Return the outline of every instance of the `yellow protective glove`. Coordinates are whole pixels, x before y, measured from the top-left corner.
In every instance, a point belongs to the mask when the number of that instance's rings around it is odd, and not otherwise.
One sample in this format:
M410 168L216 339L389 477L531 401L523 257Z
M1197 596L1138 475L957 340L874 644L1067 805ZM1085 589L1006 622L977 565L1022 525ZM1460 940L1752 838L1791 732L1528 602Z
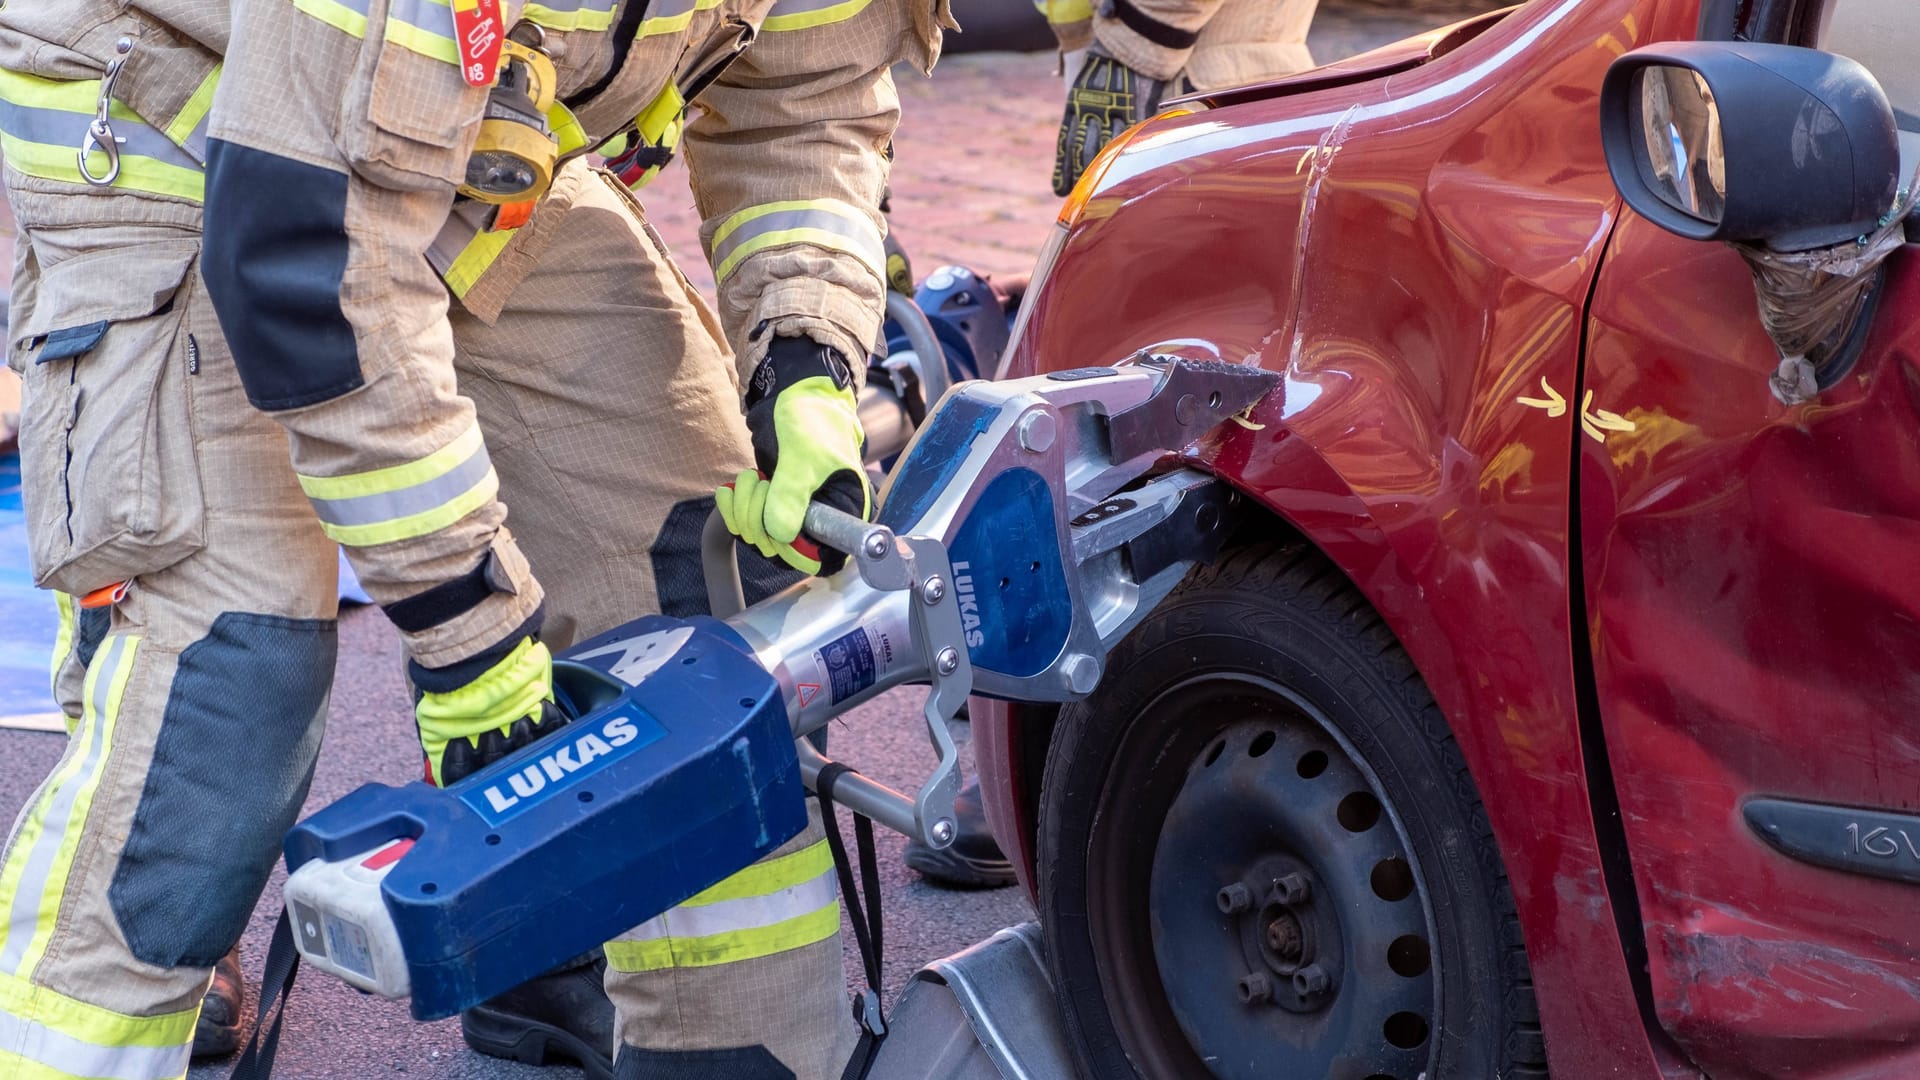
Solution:
M555 703L551 684L552 658L547 646L531 636L523 639L505 656L463 686L440 692L423 692L415 706L419 737L426 757L428 782L444 787L506 756L567 723L564 713Z
M864 439L849 367L836 351L803 338L776 338L767 358L756 370L746 401L748 425L760 471L742 471L731 484L716 490L716 504L729 530L761 552L808 574L830 573L844 563L844 554L821 550L800 535L809 506L817 500L866 520L872 512L872 495L862 458Z

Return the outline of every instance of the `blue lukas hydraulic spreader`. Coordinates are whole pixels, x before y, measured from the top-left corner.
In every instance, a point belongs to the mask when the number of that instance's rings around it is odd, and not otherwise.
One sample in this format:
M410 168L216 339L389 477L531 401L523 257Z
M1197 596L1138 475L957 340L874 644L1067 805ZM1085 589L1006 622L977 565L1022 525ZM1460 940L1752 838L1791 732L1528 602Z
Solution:
M367 785L300 824L287 838L287 900L296 944L305 962L386 997L410 996L416 1018L450 1016L654 917L763 857L803 828L805 790L829 763L802 737L883 690L906 683L929 683L924 719L938 761L916 794L901 794L854 772L837 779L837 801L937 848L953 841L958 757L946 725L971 693L1036 703L1083 698L1099 683L1108 649L1226 539L1234 515L1231 491L1176 456L1267 393L1276 377L1255 367L1144 356L1123 363L1001 383L960 384L931 411L884 487L877 524L815 506L806 521L809 536L850 556L846 567L741 610L737 579L709 583L719 619L646 617L572 648L555 665L555 693L575 720L557 732L451 787ZM720 532L708 566L734 567L730 541Z

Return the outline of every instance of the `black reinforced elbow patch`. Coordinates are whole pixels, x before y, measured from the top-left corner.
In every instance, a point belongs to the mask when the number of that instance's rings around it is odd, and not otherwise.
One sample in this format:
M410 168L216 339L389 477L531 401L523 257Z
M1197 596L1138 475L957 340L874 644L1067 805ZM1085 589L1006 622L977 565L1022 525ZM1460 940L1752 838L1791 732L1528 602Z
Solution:
M208 153L202 274L249 400L260 410L277 411L324 402L362 386L363 378L353 331L341 307L341 291L349 250L345 221L348 175L236 144L211 139Z

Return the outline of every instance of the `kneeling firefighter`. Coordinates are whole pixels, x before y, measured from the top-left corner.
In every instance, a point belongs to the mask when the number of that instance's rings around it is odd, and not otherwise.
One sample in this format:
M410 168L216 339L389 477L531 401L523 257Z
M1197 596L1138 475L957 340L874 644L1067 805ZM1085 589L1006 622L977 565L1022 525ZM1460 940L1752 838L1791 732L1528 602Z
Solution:
M311 779L332 656L332 544L339 543L406 643L428 779L451 781L564 722L551 702L549 651L646 613L704 610L698 533L723 484L734 531L805 571L820 565L793 545L808 498L869 511L854 400L883 309L881 192L898 105L888 68L901 59L930 70L947 16L939 0L557 0L541 5L495 0L242 0L226 5L88 0L1 18L7 67L26 73L4 95L10 185L58 189L69 217L21 215L31 238L14 352L64 433L153 451L39 455L38 516L64 572L46 580L111 612L86 670L77 736L9 839L0 882L0 1072L40 1077L179 1076L209 968L237 939ZM605 946L611 1025L571 970L463 1017L468 1041L491 1052L540 1057L557 1048L607 1076L772 1078L836 1076L855 1040L844 993L833 868L818 823L770 858ZM716 314L675 268L627 185L655 173L680 140L688 152L721 302ZM173 486L84 552L79 508L90 493L161 492L125 474L136 466L164 472ZM53 227L125 198L142 229L71 251L87 234ZM155 407L100 413L134 385ZM141 527L157 535L142 554L119 557ZM613 155L612 172L588 165L593 148Z

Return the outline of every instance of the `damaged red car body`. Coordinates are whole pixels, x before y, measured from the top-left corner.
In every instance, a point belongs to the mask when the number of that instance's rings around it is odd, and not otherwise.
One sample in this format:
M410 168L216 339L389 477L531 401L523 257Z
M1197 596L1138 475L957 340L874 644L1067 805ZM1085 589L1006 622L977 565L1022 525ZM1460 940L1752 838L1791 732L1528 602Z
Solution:
M1247 497L1253 534L1318 552L1386 625L1437 705L1491 827L1522 934L1547 1062L1558 1077L1912 1077L1920 1072L1920 526L1920 255L1909 245L1886 259L1844 370L1824 372L1814 399L1788 406L1768 388L1780 355L1758 316L1750 270L1728 245L1677 237L1627 208L1611 176L1597 121L1602 80L1618 57L1652 43L1721 39L1819 46L1836 0L1538 0L1283 83L1197 101L1137 128L1070 203L1030 293L1004 373L1017 376L1107 362L1145 350L1257 364L1283 375L1283 386L1194 457ZM1049 751L1058 712L977 701L974 733L992 821L1043 911L1080 902L1044 889ZM1444 1041L1475 1019L1441 1011L1417 1034L1449 1079ZM1159 1052L1122 1033L1128 1060L1147 1077ZM1920 48L1920 12L1883 26ZM1904 127L1920 112L1879 69ZM1447 866L1427 866L1437 904L1451 888ZM1188 1041L1200 1037L1167 989ZM1166 910L1140 913L1162 934Z

